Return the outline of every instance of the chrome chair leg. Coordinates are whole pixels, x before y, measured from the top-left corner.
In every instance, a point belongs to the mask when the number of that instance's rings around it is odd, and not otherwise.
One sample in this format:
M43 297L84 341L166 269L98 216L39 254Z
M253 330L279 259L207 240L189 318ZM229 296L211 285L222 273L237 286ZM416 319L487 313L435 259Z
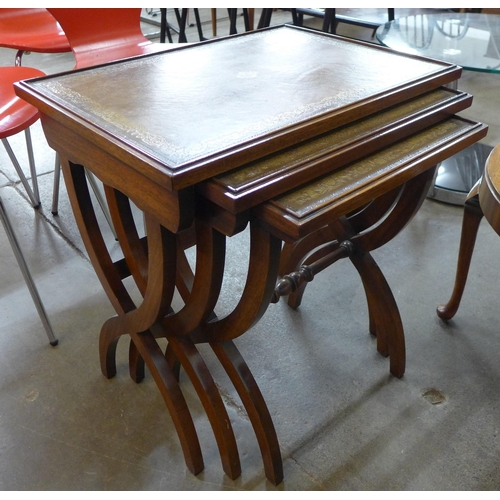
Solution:
M98 185L95 177L89 170L85 169L86 176L100 206L104 215L116 240L117 237L108 207L106 201L102 195Z
M59 155L56 153L54 169L54 179L53 190L52 207L51 211L53 215L57 215L58 213L59 194L60 184L60 180L61 168L60 164Z
M56 346L58 344L58 340L55 336L51 325L35 284L30 273L9 219L2 201L0 197L0 217L6 233L29 290L48 337L49 341L52 346Z
M38 208L40 204L36 171L35 172L33 153L31 147L31 138L27 128L26 130L27 134L26 136L27 142L28 153L34 191L32 190L20 165L7 139L3 137L1 140L15 168L32 204L33 208Z
M34 158L32 142L30 129L29 127L25 129L26 149L27 147L28 160L30 168L33 190L34 197L37 201L39 206L41 204L38 183L37 174L35 166L35 162Z

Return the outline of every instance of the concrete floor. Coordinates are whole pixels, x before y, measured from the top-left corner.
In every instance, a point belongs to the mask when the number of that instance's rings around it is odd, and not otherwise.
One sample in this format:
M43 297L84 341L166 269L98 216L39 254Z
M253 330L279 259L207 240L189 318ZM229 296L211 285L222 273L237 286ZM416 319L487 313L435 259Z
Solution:
M455 319L446 323L436 317L435 306L448 299L453 285L463 209L429 200L401 234L374 255L393 290L405 327L407 347L407 372L401 380L390 376L388 360L377 354L374 339L369 335L366 305L361 282L349 262L339 262L313 280L298 311L291 310L283 302L270 306L262 321L236 342L259 383L275 424L284 460L285 481L276 488L265 479L257 443L248 419L232 387L207 352L207 359L224 397L238 443L243 473L235 482L224 475L213 435L198 398L184 375L181 382L199 434L206 467L196 478L187 471L173 425L150 374L138 386L128 377L126 339L118 343L118 376L108 381L101 375L98 357L98 335L102 324L114 312L98 282L81 241L63 188L58 217L50 213L54 155L45 142L40 126L33 127L42 209L32 210L4 151L0 151L0 190L60 343L51 348L4 233L0 230L0 490L249 490L253 491L332 490L496 490L500 488L500 346L498 302L500 240L485 221L481 226L463 303ZM458 86L474 95L473 107L464 114L491 125L485 142L493 146L500 142L499 75L465 73ZM228 309L241 289L244 275L247 234L229 240L229 272L218 313ZM73 67L71 54L52 56L32 54L23 62L50 73ZM424 395L430 388L443 392L445 401L434 405ZM0 65L13 63L13 51L0 50ZM23 162L23 135L11 141Z

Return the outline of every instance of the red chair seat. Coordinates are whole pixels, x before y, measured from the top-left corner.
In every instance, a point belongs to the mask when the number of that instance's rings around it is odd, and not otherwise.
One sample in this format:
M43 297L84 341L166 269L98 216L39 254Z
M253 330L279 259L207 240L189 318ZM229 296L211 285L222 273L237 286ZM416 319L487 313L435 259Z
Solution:
M44 76L43 72L36 69L25 67L11 66L13 67L0 67L0 139L6 138L24 130L33 124L39 118L38 109L18 97L15 93L13 84L18 81L35 77Z

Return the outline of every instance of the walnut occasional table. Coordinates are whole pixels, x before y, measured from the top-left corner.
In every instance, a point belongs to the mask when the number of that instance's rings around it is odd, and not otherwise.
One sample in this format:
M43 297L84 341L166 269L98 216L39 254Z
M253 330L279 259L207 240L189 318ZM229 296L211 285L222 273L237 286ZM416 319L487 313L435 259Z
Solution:
M257 382L233 341L254 325L272 302L290 293L295 306L306 282L340 257L349 257L361 275L368 300L371 332L377 336L377 349L390 359L390 372L400 378L406 369L403 327L390 288L368 252L388 242L405 225L421 204L438 162L481 139L487 128L454 115L471 104L471 95L442 87L459 78L460 66L398 54L391 50L297 27L282 26L185 46L175 50L19 83L17 93L39 108L48 143L59 153L74 214L94 268L116 312L101 328L99 347L102 371L107 378L115 375L115 345L124 334L130 337L130 374L137 382L143 378L145 363L160 390L175 425L188 469L197 475L204 467L198 436L177 379L180 367L187 373L200 398L212 426L225 472L233 479L241 474L236 440L217 386L196 345L204 342L211 347L236 388L255 430L267 478L277 485L284 477L276 430ZM235 309L225 317L216 317L217 303L224 273L226 238L243 230L250 225L249 265L245 287ZM83 168L91 170L104 184L124 259L113 263L96 222ZM145 213L146 237L140 238L131 214L130 200ZM142 294L143 301L136 306L122 282L131 274ZM192 273L182 250L196 243L196 269ZM186 305L176 312L172 308L172 298L176 285ZM160 336L169 340L165 353L156 341Z

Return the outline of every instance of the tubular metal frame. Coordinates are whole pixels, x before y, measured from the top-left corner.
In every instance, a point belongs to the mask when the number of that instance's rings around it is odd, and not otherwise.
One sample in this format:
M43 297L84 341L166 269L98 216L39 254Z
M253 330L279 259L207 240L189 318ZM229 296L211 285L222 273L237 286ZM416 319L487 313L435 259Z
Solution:
M21 181L27 193L31 203L34 208L38 208L41 204L34 158L30 131L29 127L24 130L26 139L26 144L33 188L31 188L23 171L6 137L1 139L1 140Z
M35 284L28 267L20 246L17 239L1 198L0 196L0 218L19 266L21 270L30 293L51 345L55 347L58 343L58 339L56 338L47 314Z

